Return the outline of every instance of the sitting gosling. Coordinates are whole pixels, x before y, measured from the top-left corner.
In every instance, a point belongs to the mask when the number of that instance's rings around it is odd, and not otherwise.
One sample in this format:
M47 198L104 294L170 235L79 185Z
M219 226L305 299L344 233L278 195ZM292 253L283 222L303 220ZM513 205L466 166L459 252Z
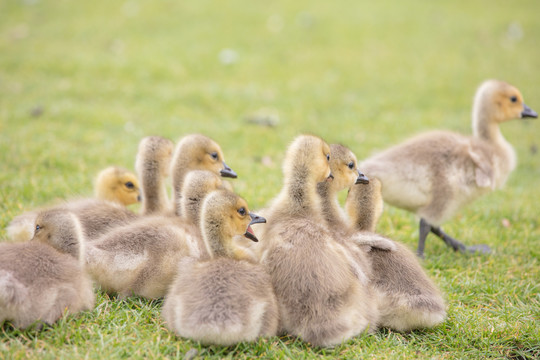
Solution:
M487 245L467 246L443 232L439 226L462 207L481 195L503 186L509 174L516 167L516 156L514 150L501 133L499 124L512 119L531 117L536 118L537 114L523 103L523 98L518 89L507 83L495 80L487 80L479 87L475 96L472 117L473 137L446 131L438 131L422 134L403 143L390 148L364 161L360 166L369 177L377 177L382 183L383 199L390 204L415 213L421 217L417 255L423 256L426 237L430 231L439 236L448 245L457 251L473 251L491 252Z
M83 250L79 247L70 245L80 243L80 239L74 239L64 240L69 252L64 253L51 246L41 243L43 239L55 238L58 231L64 231L64 226L72 226L71 232L81 235L80 225L75 217L68 212L64 212L63 218L51 223L43 221L48 215L44 213L38 216L34 240L27 242L14 244L8 243L0 243L0 324L9 319L16 328L26 328L35 323L39 328L44 324L52 324L66 313L75 313L93 308L95 299L91 281L83 271L76 257L80 256L79 252Z
M386 251L373 246L366 254L371 267L370 278L370 283L375 292L380 315L378 324L383 327L387 327L397 331L408 331L416 329L433 327L443 322L446 317L445 304L440 292L427 275L415 255L405 246L398 242L394 242L394 250ZM346 208L355 230L360 232L373 231L382 208L382 196L380 190L380 183L375 179L370 179L369 184L353 185L348 194L346 202Z
M140 201L140 192L138 180L134 174L120 167L112 166L101 171L98 175L95 184L95 193L96 199L76 200L72 203L75 211L85 211L86 208L95 206L99 203L97 214L110 209L109 214L102 219L102 217L89 216L88 223L93 229L92 223L98 224L104 221L108 223L116 219L121 222L125 219L129 219L133 218L131 212L123 207ZM28 241L33 237L36 217L40 210L36 210L23 213L12 220L6 229L8 238L14 241ZM93 231L89 231L91 237Z
M179 218L155 215L142 218L125 225L117 227L91 243L87 244L85 263L87 270L94 280L105 292L118 294L119 298L123 298L134 295L151 299L160 298L164 296L175 275L178 261L183 257L188 256L199 258L204 256L199 245L199 231L192 225Z
M205 242L211 257L208 261L197 262L193 259L185 259L180 262L177 276L164 302L162 313L168 327L180 336L199 341L203 344L214 344L227 346L244 341L255 341L258 337L276 335L278 327L278 309L270 278L259 265L250 262L251 257L246 255L243 250L235 248L233 239L234 235L243 235L254 241L258 241L251 228L252 224L264 222L264 218L259 217L249 212L247 203L237 195L226 190L213 191L206 198L202 207L201 228Z
M288 148L283 165L284 185L280 193L268 208L268 223L261 237L263 249L261 260L272 280L280 310L281 330L299 337L315 346L333 346L359 334L369 328L374 329L377 316L376 310L370 300L366 274L355 274L355 265L347 249L334 240L332 236L324 226L324 220L321 214L321 205L317 190L317 183L324 181L331 181L332 176L329 165L330 148L321 138L305 135L296 138Z

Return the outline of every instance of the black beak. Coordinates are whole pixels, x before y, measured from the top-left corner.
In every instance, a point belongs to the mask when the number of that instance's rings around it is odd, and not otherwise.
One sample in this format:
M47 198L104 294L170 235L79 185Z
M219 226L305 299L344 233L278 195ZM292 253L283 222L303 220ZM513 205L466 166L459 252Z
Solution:
M533 110L529 107L527 105L523 104L523 110L521 114L521 117L524 118L537 118L538 116L538 114Z
M326 180L327 181L333 180L334 178L333 174L331 173L330 173Z
M237 178L237 174L224 162L223 163L224 168L220 171L220 175L223 177L233 178Z
M244 236L249 239L255 242L258 242L258 240L251 228L251 225L259 223L266 223L266 219L265 218L252 213L249 213L251 220L245 233Z
M355 183L356 184L369 184L369 180L364 174L359 171L358 172L358 177Z

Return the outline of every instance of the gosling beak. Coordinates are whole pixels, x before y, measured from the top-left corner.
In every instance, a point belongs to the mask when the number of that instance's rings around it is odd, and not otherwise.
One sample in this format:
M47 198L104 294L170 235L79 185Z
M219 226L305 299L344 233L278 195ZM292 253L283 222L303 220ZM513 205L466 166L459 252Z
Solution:
M358 178L356 180L355 184L369 184L369 179L362 173L358 170Z
M533 110L529 107L527 105L523 104L523 110L521 114L521 118L537 118L538 116L538 114Z
M137 197L137 201L140 202L141 202L142 199L140 193Z
M223 177L233 178L237 178L237 174L224 162L223 163L224 168L220 171L220 175Z
M334 177L332 173L330 173L326 179L327 182L333 181L334 179Z
M251 220L244 235L247 238L255 242L259 242L253 231L251 228L251 225L259 223L266 223L266 219L265 218L252 213L249 213Z

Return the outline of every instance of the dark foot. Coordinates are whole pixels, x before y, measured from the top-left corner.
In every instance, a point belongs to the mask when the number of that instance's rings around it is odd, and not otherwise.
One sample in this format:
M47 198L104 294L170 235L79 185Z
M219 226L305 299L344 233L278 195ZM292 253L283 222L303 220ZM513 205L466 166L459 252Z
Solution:
M436 227L429 224L423 217L420 221L419 236L419 241L418 245L417 254L420 258L424 257L425 240L430 231L439 237L450 247L455 251L458 251L464 253L482 253L487 254L493 252L489 246L483 244L468 246L455 239L444 232L442 230L440 227Z
M487 245L483 244L479 244L479 245L466 246L466 252L473 253L479 253L488 254L492 252L492 249Z
M453 238L441 230L441 228L432 226L431 231L442 239L446 244L454 249L454 251L457 251L465 253L491 253L490 247L484 244L468 246Z

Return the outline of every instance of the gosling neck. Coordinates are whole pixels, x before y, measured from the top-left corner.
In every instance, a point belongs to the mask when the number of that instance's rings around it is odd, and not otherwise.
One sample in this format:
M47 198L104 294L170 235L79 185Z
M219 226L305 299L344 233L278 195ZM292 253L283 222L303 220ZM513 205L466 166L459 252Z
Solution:
M323 216L328 225L334 224L341 225L342 221L339 215L341 210L337 197L337 191L333 188L332 183L326 182L317 183L317 192L320 198L320 204Z
M178 217L181 212L185 219L198 226L200 225L200 214L202 203L204 196L208 191L202 191L189 194L181 196L186 198L182 200L183 205L181 208L180 204L177 204L177 213ZM182 211L178 211L180 209Z
M142 212L146 214L164 211L168 202L168 198L165 185L161 175L160 163L156 160L147 160L144 165L143 173L141 175L142 206Z
M222 232L223 223L222 220L212 219L207 219L210 217L206 216L201 223L201 229L205 245L209 254L211 258L220 257L233 257L232 252L227 249L224 245L227 240L230 242L231 239L227 239Z
M309 169L305 166L296 168L290 179L286 182L282 195L282 199L286 206L288 212L296 216L314 216L320 212L321 204L317 191L317 182L310 177Z
M173 193L173 197L175 205L175 211L177 216L181 216L181 210L180 205L182 198L182 189L188 166L187 162L178 157L173 164L173 171L171 171L172 175Z
M494 110L487 106L482 99L478 99L473 108L472 119L473 117L472 125L473 131L473 135L478 138L495 144L505 144L507 143L500 130L499 124L496 120L496 114L493 114Z

